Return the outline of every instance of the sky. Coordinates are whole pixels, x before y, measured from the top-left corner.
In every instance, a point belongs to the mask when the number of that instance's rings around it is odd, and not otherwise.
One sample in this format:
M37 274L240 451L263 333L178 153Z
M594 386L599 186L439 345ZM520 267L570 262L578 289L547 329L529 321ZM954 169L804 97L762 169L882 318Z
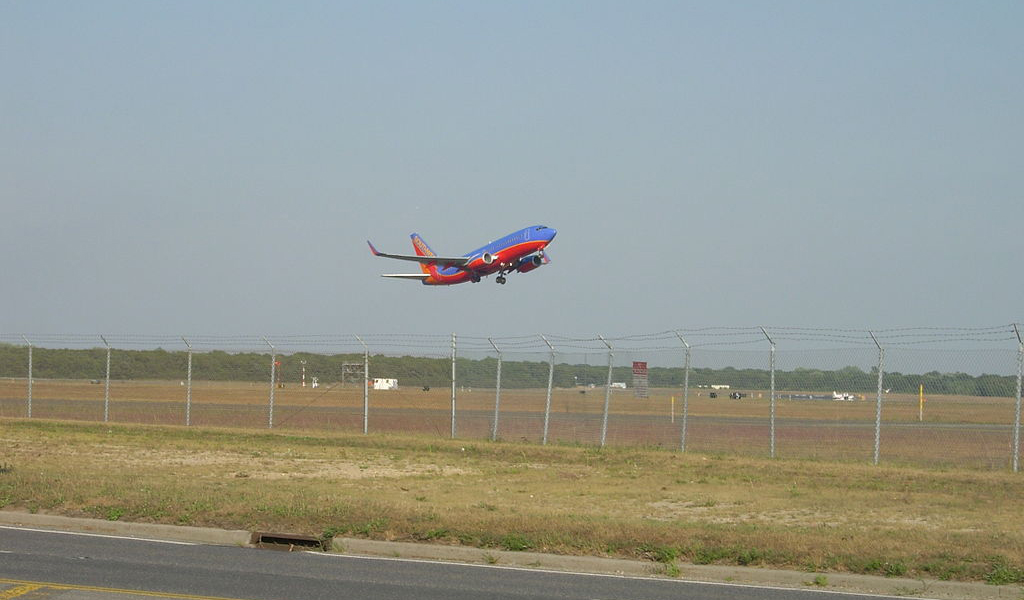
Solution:
M0 4L0 230L4 297L0 333L260 334L391 333L495 335L618 335L712 326L781 326L861 329L928 326L976 327L1024 321L1024 76L1024 4L1015 1L789 2L606 1L250 2L7 2ZM439 254L462 254L514 230L537 223L558 229L547 266L509 279L438 288L378 277L417 266L370 256L366 239L385 252L409 253L409 234L418 231Z

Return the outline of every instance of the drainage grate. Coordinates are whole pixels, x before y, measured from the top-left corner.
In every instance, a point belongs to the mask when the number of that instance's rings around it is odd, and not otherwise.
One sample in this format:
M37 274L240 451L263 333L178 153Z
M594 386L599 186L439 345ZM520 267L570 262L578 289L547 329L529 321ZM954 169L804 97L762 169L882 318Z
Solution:
M311 536L283 533L255 532L252 538L253 545L259 548L276 550L293 551L312 550L312 549L324 551L324 542L319 538Z

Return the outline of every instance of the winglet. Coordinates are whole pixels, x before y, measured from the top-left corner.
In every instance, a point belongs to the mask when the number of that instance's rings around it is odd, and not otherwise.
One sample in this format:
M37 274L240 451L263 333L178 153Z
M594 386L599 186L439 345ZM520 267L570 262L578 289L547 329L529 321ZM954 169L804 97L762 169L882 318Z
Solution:
M375 256L379 256L380 254L369 240L367 240L367 242L371 251L371 253Z

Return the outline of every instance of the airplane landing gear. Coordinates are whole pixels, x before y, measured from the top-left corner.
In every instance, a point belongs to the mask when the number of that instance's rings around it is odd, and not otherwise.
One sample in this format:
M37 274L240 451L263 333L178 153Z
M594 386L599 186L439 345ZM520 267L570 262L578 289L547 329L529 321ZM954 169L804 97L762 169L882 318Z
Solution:
M504 275L500 275L496 277L496 282L499 284L505 284L507 280L505 276Z

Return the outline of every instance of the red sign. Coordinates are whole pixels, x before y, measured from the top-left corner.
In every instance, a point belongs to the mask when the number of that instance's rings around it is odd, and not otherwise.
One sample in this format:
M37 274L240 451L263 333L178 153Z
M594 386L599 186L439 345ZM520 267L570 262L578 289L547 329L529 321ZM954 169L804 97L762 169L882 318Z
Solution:
M634 396L638 398L648 398L648 366L647 362L639 361L633 361L633 380Z

